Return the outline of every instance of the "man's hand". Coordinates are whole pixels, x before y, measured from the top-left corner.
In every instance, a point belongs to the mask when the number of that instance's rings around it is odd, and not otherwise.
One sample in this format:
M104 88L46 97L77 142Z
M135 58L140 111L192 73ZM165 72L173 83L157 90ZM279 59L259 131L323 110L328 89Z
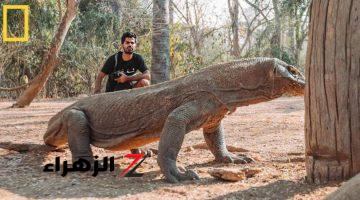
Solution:
M97 77L95 83L94 95L95 94L97 94L101 92L101 85L103 78L108 74L106 74L102 72L100 72Z
M122 72L121 73L120 71L121 75L119 78L115 79L114 80L119 83L123 83L133 81L138 81L142 79L146 79L150 81L150 73L147 69L144 73L137 74L131 75L133 76L128 76Z
M122 72L121 71L121 76L119 78L115 79L114 80L119 83L124 83L129 81L129 76L128 76Z

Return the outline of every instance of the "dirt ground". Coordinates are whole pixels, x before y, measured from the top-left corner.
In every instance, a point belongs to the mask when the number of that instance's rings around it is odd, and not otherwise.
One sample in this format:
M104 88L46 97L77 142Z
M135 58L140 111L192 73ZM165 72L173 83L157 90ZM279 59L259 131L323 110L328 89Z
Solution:
M119 178L120 168L112 172L101 172L95 177L91 176L91 172L73 172L64 177L55 172L47 173L42 171L45 164L54 162L56 156L60 156L62 160L72 160L68 147L63 150L51 151L43 144L42 137L46 129L49 118L63 108L72 103L75 99L53 100L44 100L33 102L30 107L22 109L8 109L15 102L5 101L0 101L0 199L19 199L34 198L51 199L55 198L118 199L317 199L321 199L336 189L340 184L316 185L310 185L305 182L304 143L304 103L302 98L292 98L284 97L276 100L251 106L238 108L236 112L226 117L224 123L227 144L236 147L240 147L249 151L244 153L254 158L256 162L244 165L226 164L217 164L213 162L213 156L208 150L194 147L193 146L204 142L201 130L195 131L187 134L181 151L178 157L178 165L191 169L197 172L202 179L198 181L189 181L176 184L171 184L164 182L156 162L156 155L145 160L138 171L146 173L140 178ZM206 171L214 167L241 168L246 167L259 168L263 171L253 177L237 182L227 182L213 178ZM125 155L130 152L113 152L93 147L94 154L100 157ZM132 161L124 158L115 161L123 169ZM153 143L147 148L157 148L157 143Z

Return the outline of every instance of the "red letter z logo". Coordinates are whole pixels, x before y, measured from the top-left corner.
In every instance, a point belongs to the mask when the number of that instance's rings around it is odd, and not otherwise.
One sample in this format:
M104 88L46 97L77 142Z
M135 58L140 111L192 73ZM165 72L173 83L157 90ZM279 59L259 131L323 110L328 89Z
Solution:
M124 156L127 158L132 158L134 159L126 169L121 172L120 177L140 177L144 174L140 173L137 173L135 172L136 170L140 165L148 156L143 154L128 154ZM137 164L136 164L134 168L130 170L131 167L141 159L142 157L143 159Z

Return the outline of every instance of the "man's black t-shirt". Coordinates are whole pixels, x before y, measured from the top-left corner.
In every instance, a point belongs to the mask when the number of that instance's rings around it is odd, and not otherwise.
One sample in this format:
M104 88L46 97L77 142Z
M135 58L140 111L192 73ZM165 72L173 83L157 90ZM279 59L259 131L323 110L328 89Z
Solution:
M137 70L138 70L143 73L144 72L148 69L141 55L134 53L132 59L128 61L124 61L122 58L122 52L118 52L117 59L117 64L115 67L115 60L116 54L113 55L108 58L103 67L101 70L104 73L109 75L110 74L116 71L120 71L127 75L127 76L131 76L135 74ZM116 81L112 80L109 77L106 87L106 92L108 92L133 88L133 86L131 82L121 83L117 83Z

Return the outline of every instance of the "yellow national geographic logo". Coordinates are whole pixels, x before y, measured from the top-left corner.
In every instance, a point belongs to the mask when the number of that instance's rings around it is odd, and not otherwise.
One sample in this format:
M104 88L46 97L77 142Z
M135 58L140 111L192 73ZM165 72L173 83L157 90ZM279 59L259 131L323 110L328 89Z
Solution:
M6 42L27 42L29 39L29 10L30 10L28 5L3 5L3 41ZM23 37L9 37L8 34L8 26L7 22L8 16L8 10L21 10L24 14L24 33Z

